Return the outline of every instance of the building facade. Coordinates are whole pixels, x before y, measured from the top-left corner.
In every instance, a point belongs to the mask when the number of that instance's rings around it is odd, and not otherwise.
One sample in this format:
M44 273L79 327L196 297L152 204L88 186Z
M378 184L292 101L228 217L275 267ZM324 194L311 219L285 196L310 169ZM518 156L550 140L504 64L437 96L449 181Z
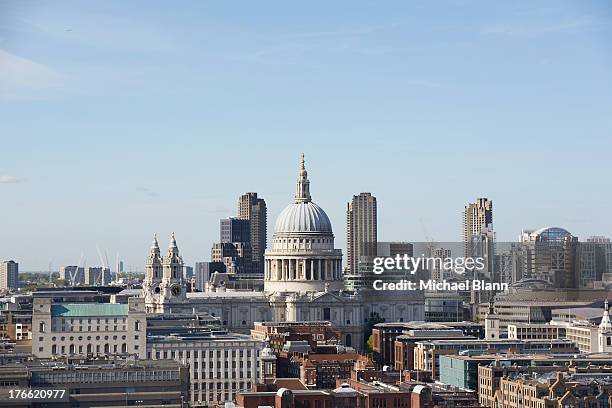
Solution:
M12 260L4 261L0 264L0 290L17 290L19 282L18 269L18 263Z
M481 234L484 228L491 226L493 222L493 202L487 198L478 198L474 203L470 203L464 208L463 217L463 232L464 254L465 257L471 257L471 252L470 247L474 237L475 237Z
M567 230L556 227L550 227L536 230L523 230L520 239L519 261L521 265L522 276L516 278L525 279L538 279L546 282L558 289L570 289L579 287L578 264L578 239L570 234Z
M84 357L92 356L133 355L144 358L146 354L146 316L143 298L130 298L127 304L79 303L55 303L52 298L35 298L33 303L32 322L32 354L38 358L51 358L59 356Z
M85 285L90 286L104 286L108 285L111 281L111 273L110 268L104 267L88 267L85 273Z
M207 333L149 336L146 346L146 358L154 360L175 360L189 367L190 389L190 402L192 406L202 406L222 404L226 401L235 400L238 392L248 391L258 382L259 368L258 363L261 351L266 344L247 335L228 333L224 331L212 331Z
M253 268L258 274L263 274L264 266L264 254L267 247L267 207L264 198L258 198L257 193L253 192L249 192L240 196L238 205L239 209L238 217L242 219L249 220L250 228L250 240L252 251Z
M114 407L137 406L160 407L158 406L179 407L187 400L189 383L187 367L173 361L127 360L103 360L80 360L76 362L38 361L30 361L17 364L5 364L0 367L0 392L7 396L10 389L44 389L58 390L57 398L39 402L26 399L22 401L15 399L2 401L4 406L15 408L41 406L59 408L86 407Z
M347 259L346 269L347 273L354 275L358 273L358 264L360 257L375 257L377 246L377 199L370 193L361 193L352 197L351 202L347 203L346 225Z
M59 279L63 281L64 286L80 286L85 285L85 268L79 266L71 265L69 266L62 266L60 269L60 274Z

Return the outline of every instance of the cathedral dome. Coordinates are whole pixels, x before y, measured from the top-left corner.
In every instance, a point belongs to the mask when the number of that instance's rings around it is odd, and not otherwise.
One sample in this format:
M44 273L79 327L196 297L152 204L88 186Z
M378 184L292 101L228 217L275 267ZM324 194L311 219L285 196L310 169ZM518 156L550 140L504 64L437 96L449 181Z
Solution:
M332 228L330 220L324 210L315 203L310 201L306 202L298 202L288 205L281 213L277 219L273 233L332 233Z
M279 293L279 300L272 296L271 301L275 302L284 301L292 301L292 293L321 292L336 291L342 289L342 251L334 248L334 237L330 220L324 210L312 201L309 189L310 185L305 167L304 159L302 155L293 203L289 204L279 215L275 225L271 248L267 249L265 253L264 280L264 291L270 293Z
M296 187L295 201L287 206L281 213L277 219L274 230L274 234L281 233L315 233L332 234L332 228L330 220L324 210L316 204L312 202L309 190L309 181L307 177L307 172L305 168L304 159L302 154L300 166L300 172L297 180Z

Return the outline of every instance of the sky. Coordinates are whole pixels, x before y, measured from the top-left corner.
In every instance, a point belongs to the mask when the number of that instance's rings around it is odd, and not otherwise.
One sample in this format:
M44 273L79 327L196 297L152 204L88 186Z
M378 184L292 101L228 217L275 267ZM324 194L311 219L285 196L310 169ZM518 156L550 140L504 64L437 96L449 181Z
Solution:
M612 187L612 4L608 1L345 1L269 2L138 1L0 1L0 259L16 259L23 271L80 263L99 265L98 247L112 265L119 256L131 270L142 270L155 231L164 249L173 230L186 264L209 259L211 246L219 237L219 219L236 215L238 195L254 190L267 201L269 239L278 213L292 201L300 154L305 153L313 198L331 217L338 248L345 248L345 210L351 196L368 190L378 198L379 241L460 241L462 208L477 197L488 197L494 201L494 225L498 240L516 240L523 228L562 226L582 239L592 235L612 236Z

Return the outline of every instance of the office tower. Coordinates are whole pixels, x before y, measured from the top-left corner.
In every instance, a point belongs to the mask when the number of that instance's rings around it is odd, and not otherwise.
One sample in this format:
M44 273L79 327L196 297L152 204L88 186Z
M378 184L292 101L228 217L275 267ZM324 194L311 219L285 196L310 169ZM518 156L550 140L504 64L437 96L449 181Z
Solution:
M536 230L523 230L520 239L520 249L516 251L522 274L521 278L539 279L548 283L559 289L570 288L577 288L579 284L578 267L578 239L562 228L552 227Z
M440 247L431 248L431 252L430 257L436 261L431 263L430 267L430 273L431 279L438 280L442 280L451 278L457 278L452 270L446 270L444 267L444 260L451 257L451 250Z
M595 288L595 282L608 281L605 277L612 273L612 242L609 238L603 237L590 237L584 242L580 242L578 248L579 286L582 288Z
M116 272L119 273L123 273L124 271L124 261L118 261L117 266L116 264L117 269Z
M18 263L12 260L4 261L0 264L0 290L16 290L18 287Z
M492 228L493 218L493 206L492 201L487 198L479 198L474 202L465 207L463 214L463 232L464 254L465 257L471 257L470 248L473 236L479 235L483 232L483 228Z
M251 247L249 242L225 242L223 243L214 243L211 252L211 262L223 263L227 273L246 275L250 275L254 273ZM263 274L257 274L260 279L263 278Z
M60 269L60 280L64 281L64 286L77 286L85 284L85 271L84 267L74 266L62 266Z
M346 269L348 274L356 274L358 270L358 264L361 257L376 256L377 238L377 203L376 198L369 193L361 193L352 197L351 202L347 203L347 264Z
M484 264L484 268L473 271L480 276L474 276L474 278L484 278L491 281L494 277L495 257L495 243L494 245L495 236L491 224L482 227L480 233L471 235L468 245L470 257L475 258L481 258Z
M211 261L223 263L226 268L226 272L234 274L258 274L256 267L254 263L251 243L250 222L248 219L234 218L229 218L220 220L220 242L214 244L211 253ZM260 273L258 275L262 278L264 274Z
M264 199L258 197L256 192L249 192L240 196L239 201L239 218L251 221L250 222L251 245L253 265L253 270L263 275L264 269L264 255L267 245L267 207Z
M226 219L221 219L220 224L220 242L223 243L242 242L247 243L251 243L250 221L247 219L243 219L230 217Z
M389 257L395 258L398 255L402 256L406 255L413 258L414 248L413 243L403 242L390 242L386 245L388 245Z
M205 291L206 283L209 282L210 278L215 272L222 273L226 273L226 268L224 263L220 262L196 262L194 271L195 283L195 289L198 291Z

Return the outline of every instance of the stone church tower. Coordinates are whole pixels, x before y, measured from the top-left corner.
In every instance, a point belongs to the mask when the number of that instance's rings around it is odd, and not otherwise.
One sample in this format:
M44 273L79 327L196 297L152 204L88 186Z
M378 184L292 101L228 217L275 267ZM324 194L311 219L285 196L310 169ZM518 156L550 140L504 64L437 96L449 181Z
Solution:
M187 292L186 283L183 277L183 268L184 264L179 252L174 233L173 232L167 254L162 259L156 235L155 237L147 259L145 277L143 285L143 295L145 299L146 308L148 312L157 313L162 313L170 311L173 304L184 303L187 301L186 292Z
M601 322L599 326L598 334L599 352L603 352L608 353L612 352L612 323L610 319L609 313L609 309L608 300L606 299L604 306L604 311Z
M153 242L146 261L145 272L145 277L143 283L143 294L145 298L145 305L151 305L158 303L160 291L160 286L162 278L162 259L160 254L160 250L156 234L154 234Z

